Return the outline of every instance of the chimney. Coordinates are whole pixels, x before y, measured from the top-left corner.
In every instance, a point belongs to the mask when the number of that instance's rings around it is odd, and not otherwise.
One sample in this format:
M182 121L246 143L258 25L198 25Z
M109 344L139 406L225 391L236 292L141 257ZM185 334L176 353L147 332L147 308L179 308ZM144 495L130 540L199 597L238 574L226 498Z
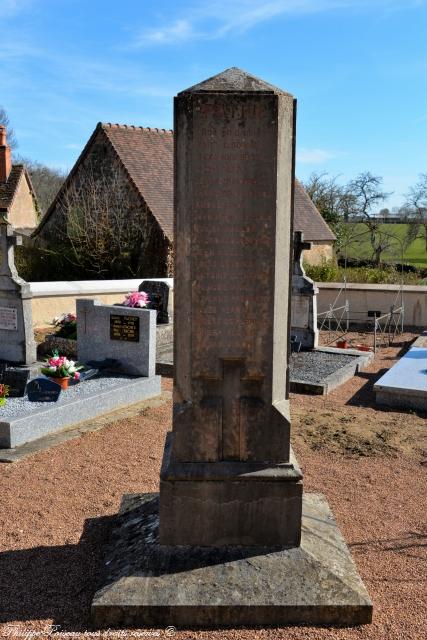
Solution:
M0 124L0 184L7 181L12 167L11 156L11 152L10 148L7 144L7 136L6 127Z

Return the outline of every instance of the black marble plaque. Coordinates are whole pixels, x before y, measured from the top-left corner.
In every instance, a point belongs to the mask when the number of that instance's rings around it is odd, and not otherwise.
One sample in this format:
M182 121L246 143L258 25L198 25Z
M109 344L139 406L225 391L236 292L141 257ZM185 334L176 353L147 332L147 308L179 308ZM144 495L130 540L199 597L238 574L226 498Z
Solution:
M47 378L43 378L36 378L27 383L27 388L28 400L32 402L56 402L61 394L61 389L60 385Z
M0 383L7 385L9 388L9 397L23 397L25 394L26 387L30 374L30 369L23 367L10 367L5 363L0 363Z
M139 342L139 319L137 316L117 315L112 314L110 317L110 339L114 340L132 342Z
M139 287L139 291L143 291L149 295L150 300L149 308L157 311L157 324L165 324L169 323L168 305L169 303L169 287L166 283L159 281L143 281Z

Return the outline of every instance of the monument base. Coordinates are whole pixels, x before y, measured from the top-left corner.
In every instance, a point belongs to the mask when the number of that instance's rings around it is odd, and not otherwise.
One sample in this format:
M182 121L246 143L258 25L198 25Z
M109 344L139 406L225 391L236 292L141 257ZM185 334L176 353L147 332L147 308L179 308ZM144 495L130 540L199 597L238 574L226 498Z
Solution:
M104 585L95 595L92 605L92 620L97 627L164 627L172 625L177 627L258 626L280 626L297 624L349 626L370 623L372 618L372 604L341 534L324 497L319 494L305 494L303 501L302 534L301 546L291 548L166 546L158 544L158 494L124 495L117 525L104 563L107 568Z
M179 545L216 547L234 545L257 546L298 546L301 538L302 484L302 474L291 448L289 462L280 464L231 461L184 463L172 460L173 433L167 435L160 478L160 520L159 543L163 545Z

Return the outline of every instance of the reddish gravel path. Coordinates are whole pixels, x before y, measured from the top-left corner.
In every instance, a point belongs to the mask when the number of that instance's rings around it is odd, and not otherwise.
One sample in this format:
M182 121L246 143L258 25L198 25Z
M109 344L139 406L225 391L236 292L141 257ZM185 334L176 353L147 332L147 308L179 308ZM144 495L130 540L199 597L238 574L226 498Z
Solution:
M103 429L37 454L18 463L0 465L0 621L0 637L30 638L31 632L43 632L52 622L73 636L62 634L55 637L85 638L84 631L90 628L88 617L90 603L97 585L103 543L107 536L112 515L116 514L122 494L156 490L165 432L171 425L171 405L167 404L125 421L113 423ZM261 630L238 630L176 633L176 638L231 639L370 639L401 640L425 638L427 629L426 586L425 472L415 444L408 451L397 443L391 454L373 451L371 455L348 457L330 447L326 439L324 447L315 447L308 431L316 432L316 423L308 429L304 420L325 412L325 400L298 396L291 402L297 418L294 441L297 455L305 473L305 490L324 492L350 547L361 574L374 602L374 623L368 627L348 629L293 628ZM346 404L365 383L351 381L326 401L329 424L341 424L342 412L352 411L352 405ZM393 413L407 431L426 423L424 417ZM365 408L353 407L357 410L346 427L347 433L370 412L375 413L367 400ZM389 414L376 412L386 424ZM125 633L121 638L132 638L131 633Z

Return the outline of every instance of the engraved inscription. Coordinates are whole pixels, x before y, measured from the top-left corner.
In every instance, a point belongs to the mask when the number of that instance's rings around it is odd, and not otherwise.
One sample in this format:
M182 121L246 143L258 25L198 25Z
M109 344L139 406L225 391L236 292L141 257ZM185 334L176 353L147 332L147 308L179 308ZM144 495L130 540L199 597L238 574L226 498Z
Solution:
M17 331L18 329L17 309L13 308L5 307L0 307L0 329L2 330Z
M134 316L116 315L111 314L110 317L110 339L114 340L132 342L139 342L139 317Z
M245 358L248 374L261 374L267 365L268 353L267 344L271 329L271 306L270 289L264 285L274 278L275 215L276 205L276 159L274 153L277 131L271 117L271 105L241 103L231 108L221 106L221 98L217 98L218 104L203 105L203 115L195 116L194 131L200 131L200 138L196 133L192 148L193 184L191 207L192 281L192 316L194 327L204 328L193 331L193 371L195 375L218 375L218 358ZM226 120L226 126L217 126L217 118Z

